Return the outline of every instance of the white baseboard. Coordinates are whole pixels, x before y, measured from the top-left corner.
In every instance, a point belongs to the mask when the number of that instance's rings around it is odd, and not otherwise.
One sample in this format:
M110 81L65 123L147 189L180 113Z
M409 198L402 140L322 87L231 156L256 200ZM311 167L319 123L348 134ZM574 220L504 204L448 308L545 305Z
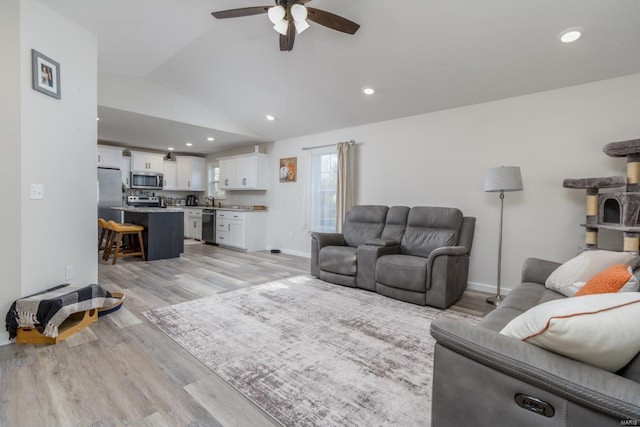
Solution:
M5 345L13 343L10 341L8 332L0 332L0 346L4 346Z
M469 290L483 292L495 295L496 293L496 285L489 285L481 283L473 282L469 282L467 288ZM510 292L511 288L507 288L501 287L501 294L504 296Z
M293 255L302 257L306 258L310 258L310 254L305 252L298 251L286 249L281 249L281 252L285 254Z

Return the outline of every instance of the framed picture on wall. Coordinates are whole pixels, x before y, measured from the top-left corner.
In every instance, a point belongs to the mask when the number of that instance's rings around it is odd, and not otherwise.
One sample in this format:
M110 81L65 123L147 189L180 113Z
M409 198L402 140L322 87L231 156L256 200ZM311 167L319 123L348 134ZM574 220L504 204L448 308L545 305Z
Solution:
M33 89L40 92L55 98L60 99L61 97L60 78L60 67L59 63L37 51L32 48L32 85Z
M280 158L279 178L280 182L297 182L297 157L292 157L288 158Z

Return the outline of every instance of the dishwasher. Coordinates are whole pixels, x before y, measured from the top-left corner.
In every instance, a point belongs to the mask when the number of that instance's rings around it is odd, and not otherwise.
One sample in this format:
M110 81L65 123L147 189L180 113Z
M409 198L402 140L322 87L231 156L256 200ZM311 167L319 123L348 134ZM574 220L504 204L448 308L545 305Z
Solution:
M216 234L215 226L215 222L216 214L214 209L206 209L206 208L202 210L202 238L206 243L215 244L216 240L215 232Z

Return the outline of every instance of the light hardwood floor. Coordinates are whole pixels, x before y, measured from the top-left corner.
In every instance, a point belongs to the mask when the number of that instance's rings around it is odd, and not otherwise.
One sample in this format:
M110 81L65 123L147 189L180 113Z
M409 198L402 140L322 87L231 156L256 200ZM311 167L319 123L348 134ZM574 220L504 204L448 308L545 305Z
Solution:
M99 260L99 284L112 291L123 291L126 295L125 303L120 310L102 318L95 324L55 346L7 345L0 348L0 426L266 426L279 424L262 411L147 321L141 313L148 310L309 272L309 260L301 257L265 252L245 253L203 244L185 245L185 253L178 259L144 262L134 258L119 260L115 266ZM486 294L467 291L453 309L478 314L486 313L493 308L484 301Z

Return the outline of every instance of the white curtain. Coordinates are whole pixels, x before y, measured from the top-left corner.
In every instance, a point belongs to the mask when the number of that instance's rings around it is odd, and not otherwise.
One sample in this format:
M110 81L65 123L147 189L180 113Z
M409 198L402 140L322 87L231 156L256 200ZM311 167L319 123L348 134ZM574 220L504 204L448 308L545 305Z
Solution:
M350 148L352 144L351 142L341 142L337 144L337 151L338 155L337 162L337 178L336 201L336 232L342 232L342 225L346 217L346 214L353 205L352 171L351 162L352 157Z

